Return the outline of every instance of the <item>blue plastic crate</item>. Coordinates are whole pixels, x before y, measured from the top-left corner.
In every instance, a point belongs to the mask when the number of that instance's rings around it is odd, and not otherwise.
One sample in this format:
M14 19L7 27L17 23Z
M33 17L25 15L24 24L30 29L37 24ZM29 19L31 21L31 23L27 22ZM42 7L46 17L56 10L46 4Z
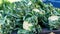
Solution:
M53 6L59 8L60 8L60 0L43 0L44 3L52 3Z

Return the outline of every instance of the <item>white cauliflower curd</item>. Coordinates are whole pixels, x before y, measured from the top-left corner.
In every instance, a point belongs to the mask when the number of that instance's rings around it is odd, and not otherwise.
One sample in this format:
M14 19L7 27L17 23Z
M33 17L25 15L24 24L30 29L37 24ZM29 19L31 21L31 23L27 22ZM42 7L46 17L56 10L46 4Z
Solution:
M27 30L31 31L31 28L30 27L34 26L32 24L27 22L28 21L24 21L23 23L23 27L26 31Z
M52 16L48 18L48 20L53 21L58 20L60 18L57 16Z

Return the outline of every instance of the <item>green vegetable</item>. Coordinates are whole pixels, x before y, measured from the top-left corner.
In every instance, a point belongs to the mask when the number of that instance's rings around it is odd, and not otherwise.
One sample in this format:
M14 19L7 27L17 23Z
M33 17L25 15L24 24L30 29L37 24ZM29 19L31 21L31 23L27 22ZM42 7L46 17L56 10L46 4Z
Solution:
M60 27L60 17L58 16L52 16L48 18L49 22L49 25L51 30L55 28L55 29L59 29Z
M59 28L60 22L59 24L60 20L59 21L60 18L58 17L60 14L60 13L58 13L60 10L58 8L54 8L52 4L51 6L51 3L46 4L41 1L43 0L0 0L0 27L1 29L0 30L1 34L12 34L10 33L14 30L18 30L17 34L39 34L42 30L42 25L44 25L46 27L51 29L51 31L54 27L55 28L59 29L60 27ZM59 18L57 20L53 21L55 19L51 20L50 17L54 15L57 17L55 18ZM54 17L53 16L53 18L54 18Z
M3 0L0 0L0 4L4 3L3 2Z
M25 19L23 23L23 27L24 29L27 28L28 30L32 30L30 29L34 27L33 26L37 25L38 23L37 17L35 16L31 16L33 17L29 17ZM29 27L30 27L30 28L29 29Z

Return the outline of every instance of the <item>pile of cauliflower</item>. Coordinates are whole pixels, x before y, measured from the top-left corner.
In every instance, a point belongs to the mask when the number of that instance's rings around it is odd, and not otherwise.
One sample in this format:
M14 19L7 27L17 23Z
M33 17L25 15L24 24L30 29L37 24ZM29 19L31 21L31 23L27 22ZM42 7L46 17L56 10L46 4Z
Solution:
M41 1L43 0L0 0L0 34L12 34L12 32L17 30L17 34L40 34L40 31L41 33L43 28L42 25L47 28L49 28L49 30L58 29L60 29L60 14L58 13L60 10L57 9L52 6L54 5L49 4L51 3L46 4Z

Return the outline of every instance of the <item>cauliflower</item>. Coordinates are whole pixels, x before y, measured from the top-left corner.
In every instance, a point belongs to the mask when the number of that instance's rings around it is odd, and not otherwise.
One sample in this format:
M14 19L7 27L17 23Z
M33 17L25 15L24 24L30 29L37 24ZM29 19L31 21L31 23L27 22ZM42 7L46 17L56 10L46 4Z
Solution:
M25 19L23 23L23 29L28 30L26 31L30 31L34 33L34 32L37 33L41 32L41 28L39 24L38 26L38 21L37 16L32 16L27 18L25 17L24 16Z
M44 10L40 10L35 8L35 9L32 10L40 15L44 15L45 13L45 11Z
M31 0L28 4L29 5L33 4L32 3Z
M53 21L58 20L59 17L57 16L52 16L48 18L49 22L50 20Z
M29 28L33 26L32 23L29 23L26 21L23 22L23 28L26 30L30 30L28 31L32 30Z
M34 10L33 8L33 11L38 12L40 12L40 10L35 8Z
M48 18L49 26L51 30L54 29L59 29L60 27L60 22L59 18L60 20L59 16L52 16Z
M31 31L33 27L33 26L37 25L38 21L36 16L31 16L33 17L29 17L24 20L23 25L23 29ZM25 18L25 17L24 16L24 18Z

